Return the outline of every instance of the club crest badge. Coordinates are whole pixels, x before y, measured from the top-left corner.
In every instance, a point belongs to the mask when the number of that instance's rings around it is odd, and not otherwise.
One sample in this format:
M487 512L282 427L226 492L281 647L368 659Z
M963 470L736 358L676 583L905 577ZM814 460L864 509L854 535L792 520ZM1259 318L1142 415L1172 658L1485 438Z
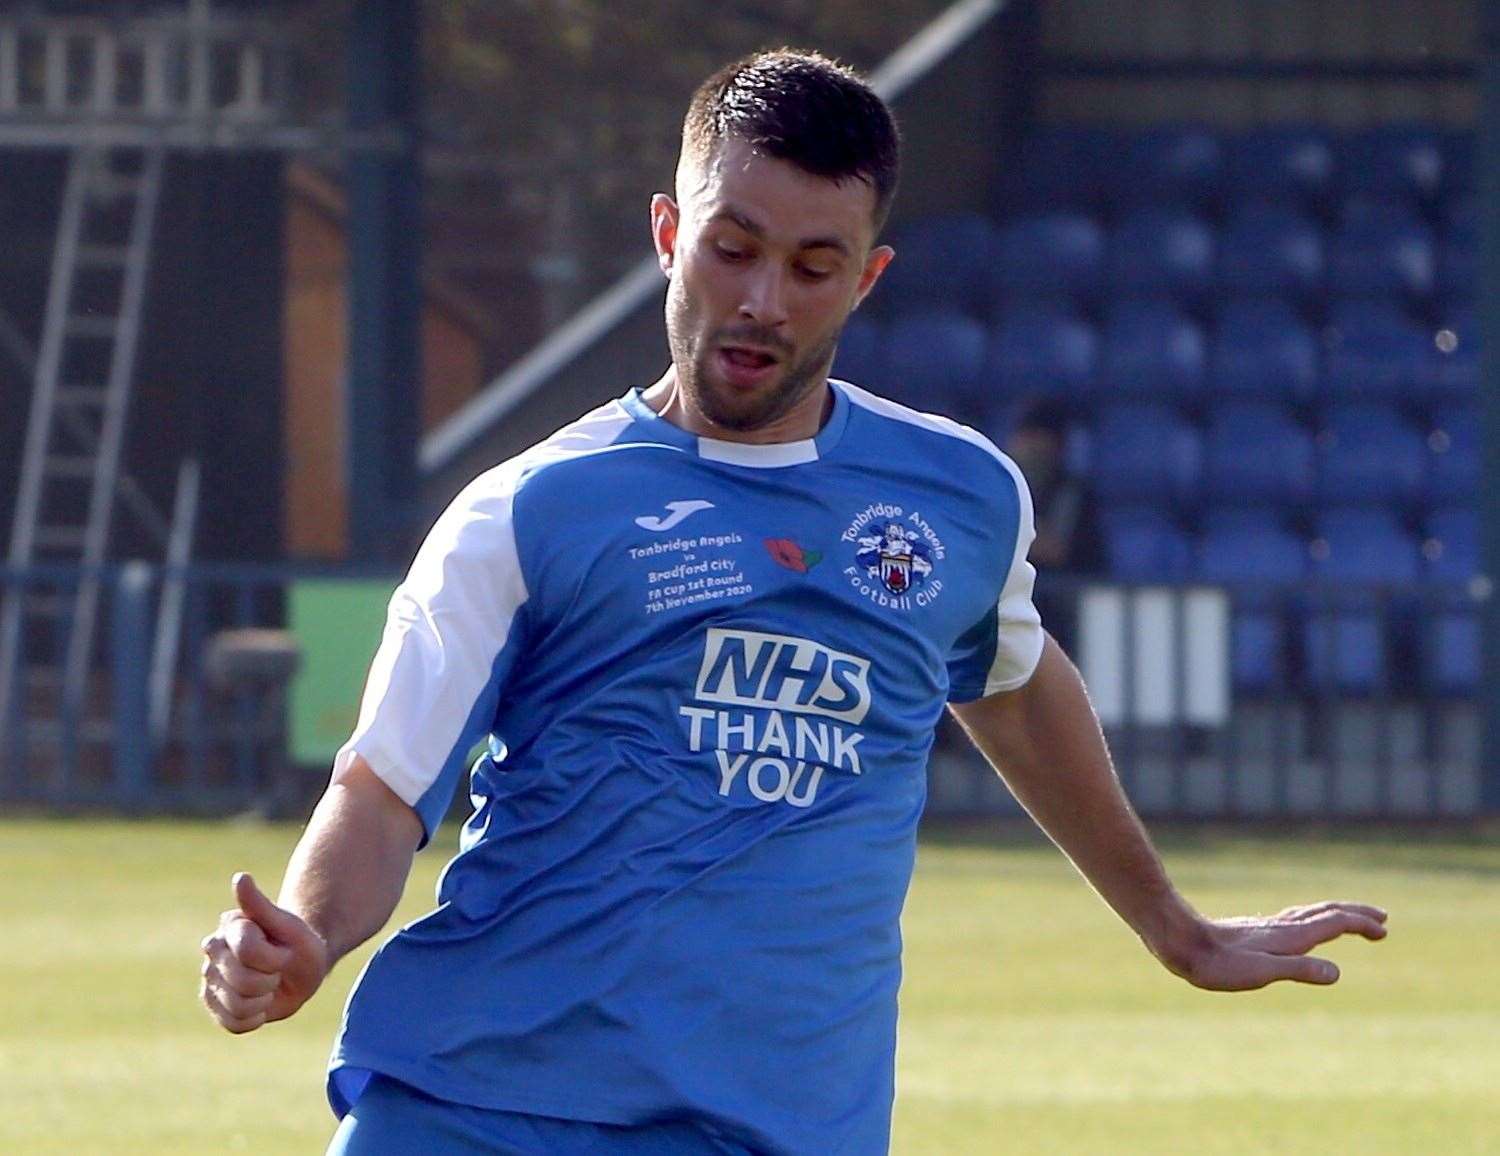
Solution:
M864 568L868 578L878 579L891 594L905 595L925 583L932 570L931 554L928 546L896 522L887 522L874 533L857 538L856 562Z
M844 574L862 595L878 605L902 610L930 604L944 587L935 571L945 555L944 543L921 513L892 503L876 502L857 513L840 539L854 547L853 563L844 567Z

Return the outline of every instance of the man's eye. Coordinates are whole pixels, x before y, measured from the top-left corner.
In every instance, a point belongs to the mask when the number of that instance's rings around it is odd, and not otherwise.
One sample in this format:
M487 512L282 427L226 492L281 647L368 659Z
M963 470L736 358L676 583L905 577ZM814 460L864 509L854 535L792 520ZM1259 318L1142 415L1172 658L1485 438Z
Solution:
M804 266L799 267L800 274L805 278L812 281L819 281L827 279L831 275L832 271L827 269Z
M748 259L749 255L748 251L720 244L716 246L716 250L719 256L726 261L735 262L742 261Z

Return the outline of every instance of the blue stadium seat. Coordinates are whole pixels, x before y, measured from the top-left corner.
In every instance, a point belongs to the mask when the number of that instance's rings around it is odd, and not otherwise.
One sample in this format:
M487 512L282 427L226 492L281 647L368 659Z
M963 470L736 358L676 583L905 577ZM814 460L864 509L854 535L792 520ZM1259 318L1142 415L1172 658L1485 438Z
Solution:
M1043 304L1009 310L992 332L990 342L990 375L1007 396L1035 394L1073 398L1088 392L1096 372L1099 342L1095 329L1069 310Z
M1263 403L1241 402L1216 407L1212 412L1204 439L1203 494L1209 502L1221 503L1294 505L1308 502L1313 494L1314 472L1313 442L1310 434L1278 406Z
M1426 522L1427 545L1423 550L1428 559L1427 570L1429 577L1442 582L1462 583L1471 580L1480 570L1480 553L1478 511L1471 507L1442 507L1431 513Z
M985 376L986 338L985 328L976 319L957 311L933 309L897 316L889 327L884 344L886 364L885 379L893 397L919 408L971 416L977 400L981 405L989 384Z
M1419 551L1416 544L1403 528L1399 517L1392 510L1376 507L1341 507L1324 510L1316 520L1315 532L1323 547L1314 551L1314 574L1325 581L1359 583L1409 583L1417 580Z
M850 316L840 337L833 368L833 376L864 387L878 390L883 387L883 372L885 365L882 355L882 336L880 324L868 313L861 311Z
M1474 169L1475 131L1466 129L1448 131L1441 134L1440 138L1444 159L1444 197L1470 195L1475 190Z
M1435 287L1438 294L1448 300L1472 300L1476 294L1479 253L1479 217L1477 201L1473 195L1454 196L1444 204L1440 220Z
M1196 430L1173 408L1163 404L1108 405L1101 411L1091 439L1092 478L1100 500L1114 504L1152 502L1164 505L1186 502L1195 492L1201 470L1201 444Z
M1052 211L1068 209L1089 213L1099 210L1106 198L1106 191L1119 178L1128 139L1115 130L1085 125L1042 125L1032 130L1019 144L1015 162L1006 176L1004 200L1008 208L1022 212Z
M1288 668L1288 623L1297 585L1305 576L1309 559L1305 545L1270 511L1236 508L1204 515L1205 528L1197 543L1195 580L1229 587L1233 606L1231 621L1231 675L1236 690L1247 693L1263 692L1284 684Z
M991 219L976 213L957 213L925 217L905 225L891 241L897 255L880 281L880 296L892 311L910 311L929 306L958 307L981 315L988 309L997 232Z
M1479 325L1473 305L1466 305L1455 310L1436 325L1427 344L1427 355L1423 373L1423 388L1430 402L1438 404L1472 400L1478 396L1480 377L1479 346Z
M1343 193L1407 199L1417 202L1430 202L1436 199L1443 186L1445 156L1442 143L1435 129L1415 125L1385 125L1350 134L1341 142L1339 174Z
M1120 582L1176 582L1185 580L1190 575L1192 555L1190 541L1179 525L1161 509L1154 506L1128 505L1102 508L1099 515L1099 523L1109 577Z
M1319 380L1321 357L1316 338L1294 309L1281 300L1231 300L1220 311L1212 342L1208 371L1209 391L1212 396L1302 402L1313 397Z
M1356 198L1346 201L1339 225L1333 235L1328 251L1328 286L1333 292L1347 296L1392 296L1400 294L1415 298L1424 298L1432 293L1435 277L1435 252L1431 231L1407 205L1392 201Z
M1318 458L1318 495L1324 506L1382 505L1398 509L1415 505L1422 498L1427 472L1427 454L1421 434L1403 419L1395 407L1368 403L1351 403L1332 407L1326 414L1317 440Z
M1114 294L1165 295L1194 299L1207 292L1212 283L1215 261L1215 243L1212 229L1188 210L1151 206L1128 213L1111 232L1108 241L1108 281Z
M1427 627L1428 632L1424 652L1424 671L1428 687L1438 694L1466 697L1476 694L1480 688L1482 676L1480 620L1476 610L1456 604L1450 608L1435 612Z
M1428 577L1446 585L1429 602L1430 618L1424 623L1422 657L1426 685L1437 694L1470 695L1478 691L1481 675L1479 618L1465 585L1479 572L1478 514L1474 509L1455 508L1436 511L1427 521L1428 540L1423 552L1428 556Z
M1434 427L1428 438L1428 444L1432 452L1429 469L1428 489L1434 503L1455 504L1477 504L1481 481L1480 437L1479 432L1480 415L1477 406L1449 406L1438 410L1434 415Z
M1101 360L1100 385L1106 394L1128 393L1144 397L1197 398L1205 382L1206 342L1201 328L1171 303L1149 299L1117 301L1109 310L1105 320Z
M1326 353L1322 392L1329 400L1409 400L1420 396L1430 361L1428 334L1390 301L1365 301L1357 300L1336 301L1331 308L1325 338Z
M1001 226L995 251L994 284L1001 299L1032 301L1041 298L1066 300L1094 295L1100 286L1104 264L1104 234L1096 220L1078 213L1054 212L1020 217Z
M1367 508L1326 511L1319 520L1313 556L1313 573L1326 584L1315 589L1304 626L1305 669L1309 684L1316 689L1336 688L1344 693L1369 693L1388 683L1390 641L1378 587L1413 583L1418 577L1419 549L1389 510Z
M1272 204L1252 204L1231 216L1220 236L1219 257L1219 281L1222 289L1236 295L1275 295L1303 299L1322 290L1325 271L1325 251L1323 233L1317 224L1290 207Z
M1328 201L1335 171L1335 157L1327 136L1321 131L1311 127L1286 125L1253 129L1227 140L1227 194L1233 202L1277 202L1316 211Z
M1206 127L1194 125L1164 125L1144 130L1130 140L1123 171L1115 172L1113 183L1114 200L1121 205L1166 204L1205 206L1213 203L1220 197L1224 175L1224 151L1217 135Z

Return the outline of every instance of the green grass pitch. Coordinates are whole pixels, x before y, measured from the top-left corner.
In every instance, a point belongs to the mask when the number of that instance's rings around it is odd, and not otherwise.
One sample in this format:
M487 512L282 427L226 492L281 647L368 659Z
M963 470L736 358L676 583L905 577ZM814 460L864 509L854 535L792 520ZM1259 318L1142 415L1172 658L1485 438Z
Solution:
M1011 827L1002 841L924 840L905 920L907 947L893 1152L902 1156L996 1154L1436 1154L1500 1153L1500 846L1495 828L1458 833L1381 831L1282 835L1190 830L1162 837L1169 864L1184 891L1204 910L1232 915L1326 897L1372 900L1391 909L1392 937L1379 946L1351 940L1331 950L1345 977L1333 990L1289 987L1235 996L1202 994L1165 975L1050 847ZM230 871L248 867L273 893L296 830L286 826L14 820L0 823L0 1148L6 1154L321 1153L333 1126L322 1097L322 1068L345 993L366 953L344 962L315 1002L293 1020L242 1038L221 1034L195 1005L199 942L227 901ZM453 834L420 858L398 920L423 911Z

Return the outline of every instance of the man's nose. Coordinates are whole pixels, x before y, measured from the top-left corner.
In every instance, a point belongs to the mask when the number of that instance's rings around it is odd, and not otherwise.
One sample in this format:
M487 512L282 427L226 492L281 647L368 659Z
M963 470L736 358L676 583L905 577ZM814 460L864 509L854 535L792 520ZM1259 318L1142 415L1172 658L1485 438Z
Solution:
M767 262L743 280L743 292L739 313L745 319L764 326L775 326L787 321L784 278L783 271Z

